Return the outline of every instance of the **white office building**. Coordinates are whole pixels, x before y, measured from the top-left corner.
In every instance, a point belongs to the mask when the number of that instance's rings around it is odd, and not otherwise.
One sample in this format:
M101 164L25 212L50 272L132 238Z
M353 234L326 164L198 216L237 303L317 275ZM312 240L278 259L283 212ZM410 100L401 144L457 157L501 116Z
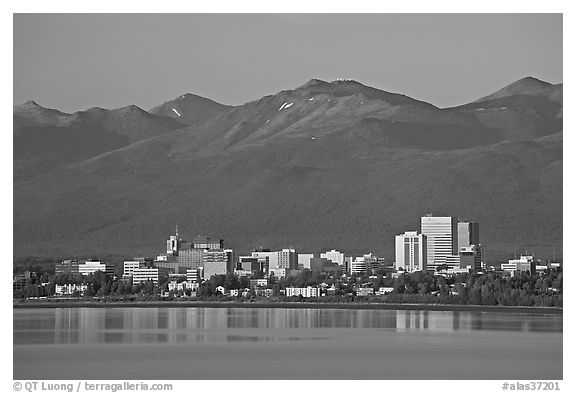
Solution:
M367 263L364 256L360 257L355 257L350 264L350 273L353 274L359 274L367 272Z
M534 261L533 256L520 256L520 259L513 259L508 261L508 263L502 263L500 268L504 271L510 272L513 277L517 272L523 273L521 272L526 272L531 275L534 269L535 271L535 265Z
M309 269L310 267L310 261L313 257L314 259L314 254L298 254L298 265L302 265L303 268Z
M132 272L133 284L139 284L151 280L154 284L158 284L159 274L159 268L152 268L141 267L135 268Z
M96 260L89 260L82 263L78 264L78 270L79 274L87 275L99 271L105 272L104 273L114 275L114 266L110 264L102 263Z
M457 220L453 217L435 217L431 215L427 215L421 218L421 234L425 236L427 245L426 250L426 262L427 270L432 271L436 271L436 267L446 264L450 256L458 255L458 231Z
M262 265L266 265L268 272L280 269L289 270L297 270L298 266L298 257L296 251L293 249L283 249L280 251L254 251L251 256L257 258L262 261ZM276 277L279 275L275 273Z
M403 234L396 236L395 249L396 260L395 265L396 270L403 270L412 273L412 272L426 270L427 258L427 249L426 236L419 234L415 231L408 231Z
M145 267L145 262L143 261L134 260L130 261L124 261L123 277L128 277L133 275L133 270L141 267Z
M334 249L331 250L320 254L320 258L325 258L339 265L343 266L345 263L345 257L344 253L341 252Z

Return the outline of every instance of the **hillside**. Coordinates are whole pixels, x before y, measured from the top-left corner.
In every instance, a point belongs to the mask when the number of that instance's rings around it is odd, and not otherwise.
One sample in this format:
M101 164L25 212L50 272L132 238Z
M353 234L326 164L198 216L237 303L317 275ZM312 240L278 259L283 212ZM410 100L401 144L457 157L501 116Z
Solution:
M160 135L185 126L174 119L151 114L133 105L124 108L108 110L100 108L94 108L69 114L53 109L44 108L35 102L29 101L13 108L14 158L14 181L18 182L32 179L73 163L82 161L144 139Z
M273 248L292 246L303 252L337 246L347 252L373 251L392 258L394 235L407 230L419 230L419 216L428 212L472 218L481 222L481 235L489 256L498 256L529 248L562 247L562 132L544 122L524 131L516 122L511 127L506 118L493 117L489 121L476 115L475 106L442 109L412 98L371 88L352 81L325 82L313 80L293 90L283 91L222 112L201 125L187 127L135 143L15 186L14 225L15 255L65 255L114 253L124 255L151 255L162 250L166 239L177 222L183 234L206 233L225 238L226 245L242 251L261 246ZM486 101L513 99L516 117L531 124L531 109L546 114L551 100L525 102L521 94Z

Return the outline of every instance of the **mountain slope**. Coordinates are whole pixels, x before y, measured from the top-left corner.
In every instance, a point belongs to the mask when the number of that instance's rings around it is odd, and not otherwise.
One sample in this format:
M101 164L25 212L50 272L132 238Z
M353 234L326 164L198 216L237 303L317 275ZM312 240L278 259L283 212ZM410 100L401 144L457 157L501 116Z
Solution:
M174 119L151 114L133 105L118 109L109 110L95 108L70 114L63 113L57 110L44 108L33 101L29 101L22 105L15 106L13 112L14 130L14 181L19 182L28 180L73 163L87 159L125 146L143 139L157 136L185 126Z
M553 101L562 102L563 84L553 84L531 77L525 77L506 86L496 92L476 100L475 102L489 101L495 99L517 95L524 95L542 97Z
M172 118L151 114L134 105L129 106L117 109L108 110L100 108L92 108L87 110L74 113L67 121L71 124L98 124L110 131L114 131L121 135L127 136L132 143L145 139L158 136L176 129L184 127L185 125Z
M34 101L30 100L21 105L14 106L13 113L14 131L22 127L27 126L32 126L36 125L47 126L47 125L54 126L62 125L70 115L55 109L45 108L41 106Z
M562 246L562 132L535 129L534 136L508 142L509 131L501 119L495 118L493 127L487 127L472 107L442 109L414 99L370 88L353 81L326 82L313 80L300 87L256 100L221 113L198 126L183 128L103 154L14 187L14 229L15 255L153 254L162 250L164 242L176 222L184 234L209 233L225 238L226 244L240 252L257 247L297 247L299 251L315 251L334 246L349 252L373 251L393 258L393 236L406 230L418 230L420 216L428 212L438 215L448 214L479 220L489 259L528 248ZM511 96L491 100L495 106L499 99L517 100L518 108L541 103ZM530 124L534 117L524 108L513 113ZM534 108L544 114L549 100Z
M518 140L530 140L543 136L561 132L563 128L563 118L562 111L563 105L562 84L554 85L529 77L518 80L494 93L468 104L446 110L474 116L483 126L501 129L505 139Z

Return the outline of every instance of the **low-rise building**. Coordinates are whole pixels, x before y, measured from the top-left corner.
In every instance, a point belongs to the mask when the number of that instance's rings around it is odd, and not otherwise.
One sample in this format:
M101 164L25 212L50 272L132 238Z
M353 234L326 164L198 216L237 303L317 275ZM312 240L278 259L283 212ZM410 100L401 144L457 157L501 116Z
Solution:
M188 282L184 281L180 282L174 281L169 281L168 284L168 290L171 291L184 291L187 289L191 289L191 286Z
M357 296L369 296L374 294L374 288L370 287L361 287L355 289L356 295Z
M87 284L56 284L54 289L55 293L55 295L61 296L66 295L72 295L76 293L81 294L79 295L84 295L88 288Z
M298 296L302 295L301 296L306 298L315 297L319 297L320 295L320 288L318 288L309 286L305 288L289 287L287 287L285 292L287 297Z
M159 268L151 268L141 267L133 269L132 274L133 283L134 285L146 282L150 280L155 284L157 284L159 279Z
M234 297L238 297L240 293L240 290L238 289L231 289L229 292L229 296Z
M264 279L250 279L250 284L249 284L251 289L265 287L269 286L268 285L268 279L266 278L262 278Z
M107 275L114 275L115 269L113 265L100 262L101 261L91 259L85 262L78 264L78 268L79 274L83 274L85 275L92 274L98 271L102 271Z
M144 260L133 260L129 261L124 261L123 266L124 267L123 272L123 277L129 277L133 275L133 273L134 269L138 268L145 267L146 263Z
M274 269L269 269L269 273L270 275L272 274L277 278L282 278L288 275L290 270L289 269L281 268L276 268Z
M395 289L392 287L379 287L379 289L377 295L386 295L392 292Z
M193 268L195 269L187 269L186 272L186 278L189 283L196 283L200 282L202 275L202 269L198 268Z
M73 276L76 276L80 274L79 271L79 265L77 260L64 260L60 263L55 265L55 274L58 275L64 275L69 274Z
M271 297L273 294L273 290L271 289L255 289L254 292L256 296L267 297ZM244 294L246 292L243 292L243 296Z
M518 272L525 272L529 274L535 274L535 265L533 256L520 256L520 259L513 259L508 261L508 263L502 263L501 268L503 271L508 272L513 276Z

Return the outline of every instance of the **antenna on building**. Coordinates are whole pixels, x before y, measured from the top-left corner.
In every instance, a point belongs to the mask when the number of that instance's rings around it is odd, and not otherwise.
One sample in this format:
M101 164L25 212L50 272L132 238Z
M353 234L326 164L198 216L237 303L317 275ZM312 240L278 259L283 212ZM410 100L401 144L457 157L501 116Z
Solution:
M175 233L176 238L178 238L178 224L176 224Z

